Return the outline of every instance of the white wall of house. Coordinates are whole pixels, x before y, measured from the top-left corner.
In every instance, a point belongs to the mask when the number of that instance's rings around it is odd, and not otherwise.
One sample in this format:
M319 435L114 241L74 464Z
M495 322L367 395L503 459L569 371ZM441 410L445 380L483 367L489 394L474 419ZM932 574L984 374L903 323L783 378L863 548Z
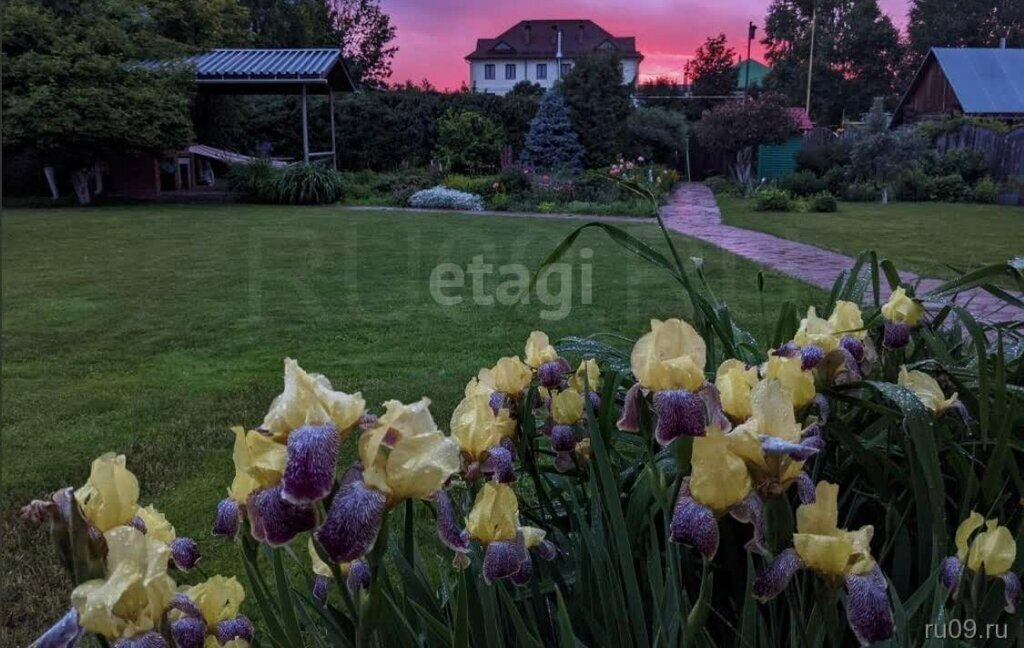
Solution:
M546 59L503 59L476 60L470 61L470 87L473 91L503 95L510 91L516 84L524 80L539 84L545 88L551 88L560 77L559 61L554 58ZM623 83L633 84L637 81L639 70L639 60L635 58L622 59ZM506 66L511 66L515 78L507 79ZM572 59L562 58L560 64L572 67ZM488 66L493 66L493 78L487 78ZM537 68L543 65L543 71ZM545 78L541 78L542 73Z

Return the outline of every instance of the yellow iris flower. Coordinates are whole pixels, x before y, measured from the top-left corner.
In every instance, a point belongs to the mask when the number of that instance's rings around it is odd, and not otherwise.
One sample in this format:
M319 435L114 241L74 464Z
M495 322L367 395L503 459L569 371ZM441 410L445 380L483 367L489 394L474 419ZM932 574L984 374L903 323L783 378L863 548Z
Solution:
M272 487L280 482L287 462L287 448L285 444L277 441L272 437L257 430L246 431L241 426L234 426L231 431L235 434L233 458L235 466L235 476L228 495L237 501L244 502L250 493L258 487Z
M429 411L430 400L423 397L420 401L407 405L395 400L385 402L386 413L380 417L374 427L364 432L359 441L359 455L364 469L363 478L365 484L386 494L391 505L408 498L426 498L441 489L450 476L460 469L460 450L458 445L438 429Z
M578 392L570 389L566 389L554 395L551 400L551 414L554 421L559 424L564 425L572 425L579 421L583 415L584 397Z
M778 380L790 395L794 407L799 408L803 407L815 399L816 391L813 373L802 369L802 360L799 356L790 358L772 354L769 358L764 368L763 373L765 379Z
M748 369L742 361L734 359L730 359L723 362L717 370L715 385L719 392L723 409L730 418L737 421L744 421L752 415L751 403L751 391L758 383L757 369L753 367Z
M881 307L881 312L884 318L889 321L907 324L909 326L916 326L924 314L924 308L915 300L909 297L903 287L900 287L891 293L889 300Z
M492 390L514 395L519 393L528 387L533 377L533 373L529 365L522 362L518 356L501 358L493 368L481 369L478 374L478 381Z
M860 308L856 303L838 299L828 320L839 339L846 336L850 336L862 340L866 338L867 333L864 329L864 324Z
M159 625L161 618L175 591L175 582L166 574L171 549L157 538L151 538L130 526L116 526L103 534L108 549L105 578L90 580L76 587L71 596L72 604L78 613L80 622L85 629L112 639L133 635L153 629Z
M549 338L546 334L540 331L533 331L528 338L525 345L525 363L534 369L538 368L543 364L554 360L558 357L555 349L550 343Z
M473 507L466 518L466 529L473 538L485 545L498 541L512 540L516 537L519 515L518 500L513 489L508 485L495 482L487 482L476 496Z
M741 437L728 435L716 426L708 426L706 436L693 438L692 469L690 481L690 492L694 500L712 510L717 517L721 517L733 506L743 501L750 494L752 483L744 459L736 451L738 445L744 443Z
M694 392L703 385L706 356L705 342L691 325L679 319L655 320L651 321L651 331L640 338L635 344L631 354L631 365L634 374L643 386L653 391L686 389Z
M788 392L780 381L767 379L762 381L751 391L751 417L745 422L736 427L729 435L733 439L730 448L745 460L758 481L769 480L784 486L798 474L804 463L783 455L765 456L761 448L760 435L771 436L792 443L800 443L802 430L795 417L792 401Z
M600 392L601 384L601 374L599 366L596 360L592 359L583 360L574 374L569 380L569 384L570 388L580 393L584 393L587 383L591 392Z
M215 627L217 623L237 617L245 597L244 588L236 578L215 575L203 582L185 589L184 593L195 603L207 624L211 627Z
M169 545L176 539L176 532L173 526L167 519L165 515L156 509L152 504L146 507L140 507L137 512L137 516L142 520L145 525L147 537L155 539Z
M490 397L485 394L477 394L463 399L455 409L452 416L450 425L451 435L458 443L463 453L472 460L482 460L485 453L499 444L502 438L514 436L515 430L515 422L511 417L508 408L501 408L496 415L490 405Z
M973 572L978 573L983 568L987 576L999 576L1008 572L1016 559L1016 543L1008 528L1000 526L997 519L984 520L982 514L972 511L969 517L959 525L955 537L958 558ZM984 524L986 530L974 535Z
M853 532L838 528L838 486L821 480L816 487L816 501L812 504L803 504L797 508L797 530L793 538L795 550L806 565L826 578L840 579L850 574L861 575L871 570L876 565L870 553L870 544L873 534L873 526L867 525Z
M89 478L85 485L75 491L75 497L85 518L102 533L118 526L130 523L136 515L138 508L139 486L137 479L126 467L126 456L107 453L93 460Z
M835 328L830 321L818 317L815 309L812 305L808 310L806 317L802 319L800 326L794 337L794 341L802 347L812 345L820 347L827 353L838 348L840 338L836 334Z
M365 402L360 393L350 394L333 390L330 380L319 374L310 374L304 371L295 360L288 357L285 361L285 388L272 402L261 428L283 443L291 432L305 425L319 425L334 423L342 437L355 426L365 411Z
M951 397L946 398L938 382L929 374L915 370L908 371L905 366L900 369L898 380L898 384L912 392L922 403L926 408L936 415L941 414L954 405L958 399L958 393L954 392Z

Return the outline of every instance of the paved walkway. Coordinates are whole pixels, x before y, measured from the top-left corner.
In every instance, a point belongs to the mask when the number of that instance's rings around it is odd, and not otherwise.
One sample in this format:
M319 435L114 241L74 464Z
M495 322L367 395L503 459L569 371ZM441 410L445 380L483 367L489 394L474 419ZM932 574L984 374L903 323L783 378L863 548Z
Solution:
M855 259L838 253L764 233L725 225L713 194L705 185L698 183L682 183L673 193L668 204L663 207L661 213L666 226L680 233L700 240L826 290L830 290L838 274L853 267ZM978 288L960 294L956 301L967 308L976 318L992 321L1024 321L1024 310L1010 306ZM918 293L924 293L942 284L941 280L921 277L909 272L900 272L901 280L916 286ZM883 278L882 285L882 300L888 297L889 291Z

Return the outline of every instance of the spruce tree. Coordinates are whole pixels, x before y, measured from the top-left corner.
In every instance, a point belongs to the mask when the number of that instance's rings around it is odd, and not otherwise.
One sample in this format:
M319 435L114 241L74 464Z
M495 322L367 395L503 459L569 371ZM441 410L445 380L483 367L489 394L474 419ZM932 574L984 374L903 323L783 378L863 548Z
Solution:
M538 169L577 172L581 170L583 149L573 128L567 108L560 92L554 89L546 93L530 126L521 155L521 162Z

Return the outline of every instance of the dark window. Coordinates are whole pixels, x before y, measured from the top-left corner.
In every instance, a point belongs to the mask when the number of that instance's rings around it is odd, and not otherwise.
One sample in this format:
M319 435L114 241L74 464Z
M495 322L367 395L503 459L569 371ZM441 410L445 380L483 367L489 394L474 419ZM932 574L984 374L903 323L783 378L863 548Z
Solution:
M547 79L547 64L540 63L536 65L536 79L541 80Z
M485 64L484 69L484 76L485 80L495 80L495 64Z
M572 67L572 63L562 63L560 71L562 76L567 75L571 71Z
M516 80L516 64L505 64L505 80Z

